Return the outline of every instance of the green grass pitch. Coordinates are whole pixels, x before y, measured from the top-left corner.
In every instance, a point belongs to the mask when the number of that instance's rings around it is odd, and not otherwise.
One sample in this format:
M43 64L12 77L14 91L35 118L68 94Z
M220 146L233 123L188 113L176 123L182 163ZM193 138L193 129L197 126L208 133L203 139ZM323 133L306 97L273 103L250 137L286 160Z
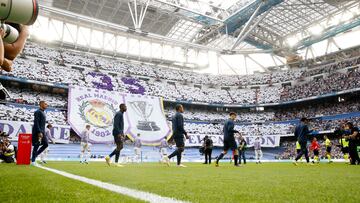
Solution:
M45 166L78 175L110 183L157 194L163 196L194 202L332 202L360 202L360 166L351 166L343 163L323 164L311 166L304 164L294 166L290 163L266 163L259 165L252 163L248 164L244 167L236 168L228 163L222 163L218 169L213 165L204 165L197 163L188 163L186 168L169 167L156 163L134 164L127 165L123 168L109 167L103 163L92 163L85 165L73 162L51 162ZM138 200L82 183L35 167L0 164L1 186L0 200L6 200L10 202L137 202Z

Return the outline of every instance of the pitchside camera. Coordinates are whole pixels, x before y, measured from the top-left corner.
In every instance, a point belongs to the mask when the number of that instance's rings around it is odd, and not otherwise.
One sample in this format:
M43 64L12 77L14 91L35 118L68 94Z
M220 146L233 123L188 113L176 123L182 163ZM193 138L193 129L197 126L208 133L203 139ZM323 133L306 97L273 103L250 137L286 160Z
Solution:
M8 25L3 22L14 24L32 25L36 21L38 14L39 9L38 5L37 0L0 0L0 16L1 26L5 31L6 35L5 33L4 42L11 44L15 42L19 35L19 30L15 29L14 26Z

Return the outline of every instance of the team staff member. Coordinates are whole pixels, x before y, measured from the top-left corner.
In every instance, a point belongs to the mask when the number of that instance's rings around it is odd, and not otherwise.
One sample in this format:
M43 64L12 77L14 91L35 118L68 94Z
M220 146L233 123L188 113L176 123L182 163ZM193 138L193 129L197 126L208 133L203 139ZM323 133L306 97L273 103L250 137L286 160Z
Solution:
M39 109L34 113L34 123L32 129L32 142L33 148L31 162L32 160L32 165L36 166L36 157L44 151L48 146L48 141L45 135L46 115L44 111L47 109L48 105L45 101L40 101L39 105ZM39 149L40 145L42 147Z
M114 141L116 145L116 147L113 152L109 155L105 157L106 162L110 167L111 162L111 160L110 162L111 157L115 155L115 162L116 166L123 167L123 165L118 164L118 161L120 156L120 152L123 148L123 140L125 139L124 132L124 114L127 110L127 108L125 104L120 104L119 108L121 109L115 114L113 124L113 131Z
M240 136L239 139L239 146L238 150L239 154L239 164L241 164L241 160L242 158L245 165L246 163L246 158L245 154L247 143L244 137L242 136Z
M186 167L185 165L181 164L181 161L182 153L184 150L185 145L184 138L189 139L187 133L184 128L184 119L182 113L184 113L184 109L182 105L178 104L175 108L176 109L176 113L172 118L172 122L173 138L175 142L177 149L171 154L167 157L166 162L170 167L170 159L176 156L177 158L177 166L180 167Z
M332 143L329 138L325 135L324 137L326 150L326 156L328 160L329 163L332 163L331 156L331 151Z
M29 34L28 30L28 26L10 23L8 24L10 25L18 30L19 30L19 36L17 40L12 44L8 44L3 42L3 39L5 35L5 31L1 28L0 29L0 63L1 69L5 70L5 71L9 72L13 69L12 68L13 61L17 56L23 49Z
M307 145L307 141L308 137L312 131L310 131L308 127L309 123L310 120L306 118L301 118L300 123L300 124L296 126L295 131L295 136L300 145L301 149L300 153L299 153L295 159L294 164L297 165L297 162L304 154L307 162L308 163L309 163L309 159Z
M229 149L233 151L234 153L234 164L235 166L239 166L238 163L238 155L237 146L234 135L236 133L240 133L236 130L234 130L234 122L237 116L236 113L232 112L229 114L230 118L225 122L223 129L224 137L224 146L223 151L217 158L215 166L218 167L219 165L219 160L221 160L227 153Z
M207 136L205 136L204 141L204 148L205 146L204 152L205 156L205 160L204 164L209 164L207 163L211 164L211 159L213 144L213 142L211 138Z
M349 153L351 161L351 165L360 164L360 159L358 153L357 148L360 138L359 131L358 127L355 127L352 122L347 122L344 129L349 131L349 135L345 136L345 139L349 140Z

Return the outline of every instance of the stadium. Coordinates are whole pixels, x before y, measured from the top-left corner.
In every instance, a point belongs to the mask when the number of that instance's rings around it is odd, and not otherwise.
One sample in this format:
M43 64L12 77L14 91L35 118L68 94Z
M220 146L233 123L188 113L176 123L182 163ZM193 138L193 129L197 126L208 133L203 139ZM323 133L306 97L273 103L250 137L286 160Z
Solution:
M268 202L359 202L360 168L360 0L350 0L0 0L0 168L1 202Z

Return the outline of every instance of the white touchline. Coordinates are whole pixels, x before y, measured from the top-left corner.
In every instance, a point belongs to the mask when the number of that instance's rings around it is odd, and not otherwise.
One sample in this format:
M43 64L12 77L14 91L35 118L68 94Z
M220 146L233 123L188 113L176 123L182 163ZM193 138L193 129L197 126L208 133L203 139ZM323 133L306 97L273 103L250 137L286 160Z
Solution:
M128 196L145 201L153 203L185 203L185 201L175 200L177 199L167 197L163 197L152 193L146 192L141 191L124 187L92 179L72 174L62 171L42 166L36 166L38 167L45 170L70 178L76 180L92 185L108 190L114 192Z

